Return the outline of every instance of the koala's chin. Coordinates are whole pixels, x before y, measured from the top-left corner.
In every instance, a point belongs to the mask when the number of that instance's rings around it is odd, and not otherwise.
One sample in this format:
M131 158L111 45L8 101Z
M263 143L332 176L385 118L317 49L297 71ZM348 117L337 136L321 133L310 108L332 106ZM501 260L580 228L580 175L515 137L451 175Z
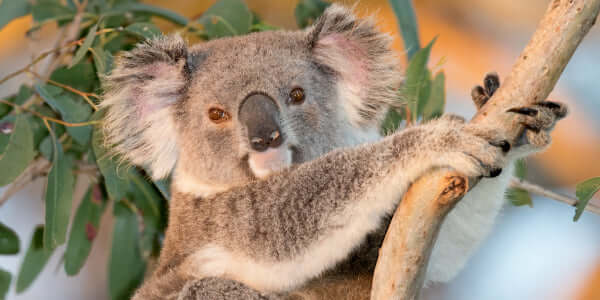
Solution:
M259 152L252 152L249 154L248 161L249 166L253 174L257 177L262 179L267 177L271 174L290 166L292 163L292 151L283 145L277 148L270 148L265 151Z

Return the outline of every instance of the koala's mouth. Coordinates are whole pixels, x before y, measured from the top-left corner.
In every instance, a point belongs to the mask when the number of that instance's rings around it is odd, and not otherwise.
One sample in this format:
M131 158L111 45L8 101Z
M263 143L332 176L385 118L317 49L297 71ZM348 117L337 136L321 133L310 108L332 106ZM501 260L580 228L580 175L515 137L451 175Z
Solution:
M250 152L248 155L248 164L250 169L255 176L259 178L264 178L275 172L279 171L288 167L294 162L295 155L292 147L280 147L276 148L271 148L261 152Z

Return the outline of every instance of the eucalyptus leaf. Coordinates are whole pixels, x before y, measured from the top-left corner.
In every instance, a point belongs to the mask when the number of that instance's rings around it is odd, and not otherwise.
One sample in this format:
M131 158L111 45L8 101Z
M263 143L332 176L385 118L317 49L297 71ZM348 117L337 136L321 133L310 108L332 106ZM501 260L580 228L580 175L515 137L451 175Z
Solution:
M404 118L404 114L399 112L395 109L390 109L387 114L382 124L382 128L381 131L382 131L384 135L388 135L396 131Z
M51 251L46 251L43 246L44 228L41 224L35 228L31 241L20 268L16 284L16 292L20 293L29 287L43 269L52 253Z
M519 206L527 205L533 208L533 204L532 199L528 191L525 190L520 188L509 188L506 192L506 198L510 201L512 205Z
M203 15L196 21L204 27L204 33L208 39L220 38L220 37L240 35L248 33L252 24L253 16L247 5L242 0L220 0L206 10Z
M413 121L417 121L418 113L418 107L420 96L423 92L424 88L428 86L428 77L429 71L427 68L427 64L431 50L431 48L436 39L434 38L427 46L416 53L410 61L406 71L406 76L403 93L407 99L408 103L407 103L412 115Z
M98 27L98 23L95 24L95 25L90 28L83 43L77 51L76 51L74 56L70 63L69 68L71 68L75 65L81 61L92 45L94 41L96 36L96 32Z
M135 23L126 27L125 30L127 32L135 35L145 39L151 39L155 37L159 36L162 34L159 28L155 25L151 23Z
M107 151L104 146L104 139L100 128L94 130L92 141L92 146L97 162L98 167L104 178L105 185L110 198L115 201L119 201L125 196L129 189L129 184L127 176L127 167L123 167L119 168L119 164L116 158Z
M600 189L600 177L595 177L584 181L576 185L576 197L578 198L578 202L577 202L575 215L572 221L578 221L586 207L589 202L596 192L597 193Z
M0 221L0 254L6 255L9 254L17 254L20 248L19 239L16 233L11 229L2 223Z
M19 0L2 0L0 3L0 30L6 25L15 19L26 15L30 13L31 7L29 1Z
M515 163L515 167L514 176L515 176L520 179L525 179L525 178L527 174L527 168L526 161L523 157L522 159L518 159Z
M189 21L186 17L182 16L175 12L162 8L146 4L141 3L129 2L116 5L113 9L104 13L105 16L116 15L127 13L145 13L160 17L176 24L184 26L188 24Z
M298 2L298 3L294 11L295 16L297 25L301 28L304 28L310 25L321 16L324 11L331 3L325 1L319 0L302 0Z
M420 43L418 33L418 28L416 20L415 11L413 7L412 0L389 0L390 3L398 21L399 28L404 42L404 46L408 57L408 61L412 60L416 52L420 50Z
M110 295L112 300L122 300L129 299L134 291L142 281L146 267L145 262L142 258L139 246L140 235L138 231L139 224L136 213L126 204L122 200L114 204L114 212L115 219L112 244L108 269L108 282Z
M92 92L97 81L96 80L97 76L95 72L92 63L86 61L82 61L69 68L66 66L62 66L53 71L50 78L52 80L71 87L78 90L85 92Z
M0 153L0 170L2 170L0 177L0 186L7 185L16 179L27 167L34 158L36 153L34 149L34 139L30 124L24 114L18 114L14 124L7 143L2 153ZM5 133L0 133L1 135Z
M440 117L444 113L445 99L445 77L443 72L439 72L435 77L431 85L431 89L430 93L429 98L423 108L422 113L422 117L425 121Z
M48 19L56 18L54 17L59 16L70 16L70 18L73 18L75 14L75 11L67 6L62 5L60 2L56 1L41 0L32 6L32 12L33 18L35 22L42 22ZM27 2L22 0L20 1Z
M102 81L102 76L106 75L112 70L113 62L113 58L110 52L106 51L102 47L98 46L94 47L92 52L94 64L96 68L97 74Z
M100 188L98 185L92 185L88 190L78 208L72 223L70 234L65 255L65 270L68 275L73 276L78 273L89 255L93 241L100 227L100 220L106 206L107 201L105 200Z
M72 172L73 164L72 160L69 156L65 156L60 141L53 139L52 160L52 166L48 175L45 196L45 224L46 228L44 232L44 246L48 251L65 242L68 223L71 210L73 190L74 186L74 176Z
M0 300L5 300L6 295L8 292L10 286L11 278L12 280L12 275L4 269L0 268Z

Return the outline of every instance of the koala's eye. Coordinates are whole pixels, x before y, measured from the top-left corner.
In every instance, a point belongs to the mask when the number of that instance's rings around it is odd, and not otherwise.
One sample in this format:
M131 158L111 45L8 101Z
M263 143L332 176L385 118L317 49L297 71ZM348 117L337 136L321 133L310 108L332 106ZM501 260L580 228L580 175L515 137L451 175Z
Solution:
M292 104L300 104L304 101L305 97L304 89L297 87L293 89L292 90L289 95L291 105Z
M230 119L230 115L225 111L221 109L217 108L210 108L208 112L208 115L211 121L218 124L229 120Z

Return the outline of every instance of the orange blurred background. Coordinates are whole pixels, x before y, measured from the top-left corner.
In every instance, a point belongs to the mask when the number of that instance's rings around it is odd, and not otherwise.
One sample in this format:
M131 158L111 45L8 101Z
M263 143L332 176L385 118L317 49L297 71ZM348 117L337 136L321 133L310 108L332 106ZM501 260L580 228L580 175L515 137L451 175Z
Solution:
M459 278L448 284L434 286L427 290L425 299L600 299L600 217L586 212L578 223L571 222L574 209L548 199L534 198L535 208L508 207L492 236ZM445 71L447 81L447 111L470 117L475 111L470 99L470 88L480 83L485 73L493 70L505 76L533 32L549 1L545 0L483 0L416 0L415 4L422 45L438 35L430 61L431 66L444 62L437 69ZM570 104L571 113L554 131L554 142L548 151L529 159L529 180L572 195L575 183L600 174L600 33L600 27L595 26L578 50L549 98ZM110 245L111 226L103 226L87 265L77 278L67 278L62 270L52 270L61 260L55 257L31 289L18 296L11 292L8 299L76 299L106 299L105 265ZM0 30L0 77L23 66L36 54L51 47L56 28L48 25L31 39L25 38L25 31L31 26L31 19L26 17L17 20ZM0 217L9 224L22 223L15 228L23 241L27 241L34 225L43 221L40 203L42 182L38 182L9 201L0 211ZM268 23L285 28L296 28L293 10L298 0L247 0L247 4ZM405 58L394 14L386 0L365 0L358 2L357 11L361 15L376 14L381 29L394 36L396 50ZM149 0L145 2L174 10L189 18L198 16L216 1ZM32 80L22 76L0 87L1 98L17 90L20 82ZM9 265L10 271L16 271L22 257L6 259L0 256L0 263ZM175 29L170 23L158 21L164 32ZM110 216L106 213L103 224L111 224ZM356 1L339 1L349 5ZM592 201L600 205L597 195ZM45 288L53 289L50 295Z

